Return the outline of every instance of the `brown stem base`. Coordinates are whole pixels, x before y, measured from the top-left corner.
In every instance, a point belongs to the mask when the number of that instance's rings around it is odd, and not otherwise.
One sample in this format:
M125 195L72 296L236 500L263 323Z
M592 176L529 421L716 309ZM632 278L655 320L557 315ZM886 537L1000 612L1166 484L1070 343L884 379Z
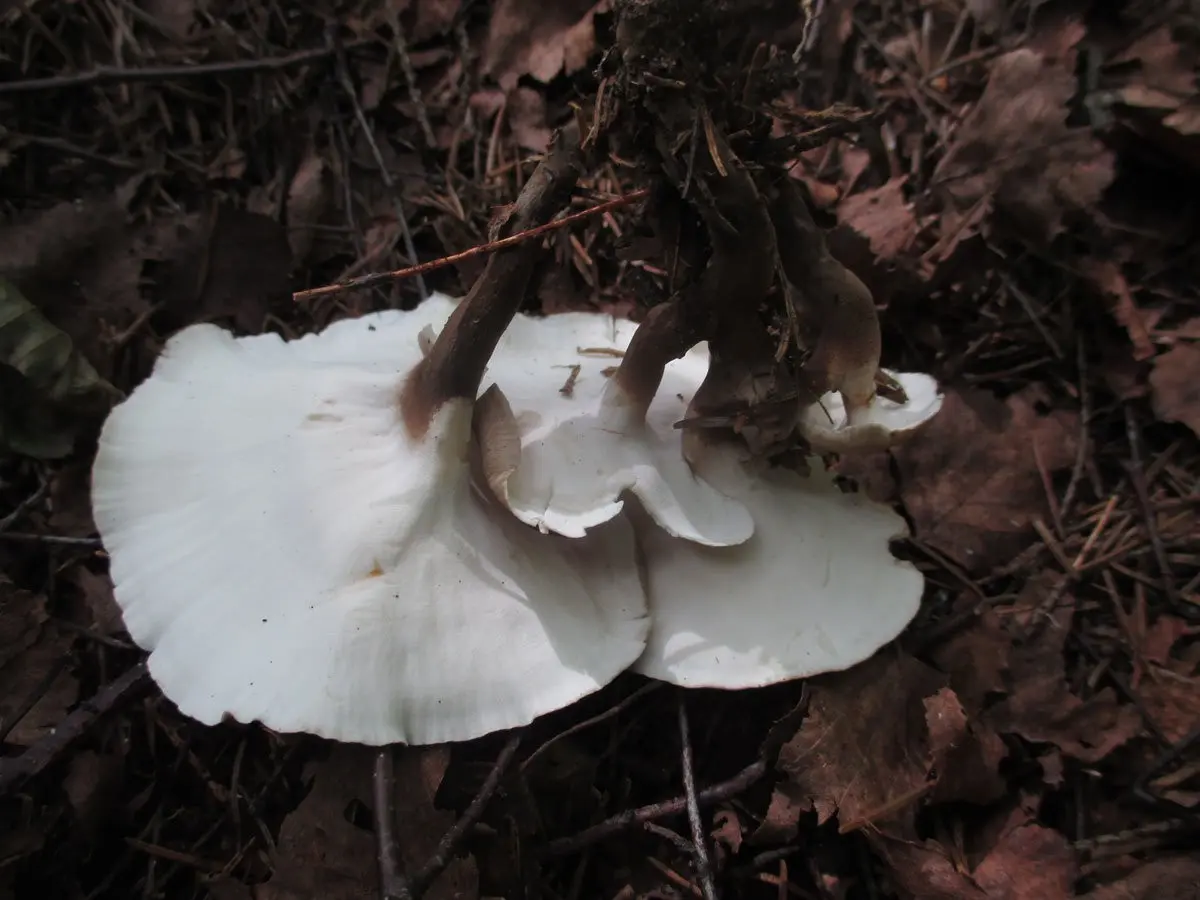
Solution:
M416 439L423 437L435 412L447 401L454 398L475 399L485 369L500 338L519 309L536 260L541 251L537 243L527 242L494 253L465 299L458 305L426 356L411 372L400 394L400 408L409 434ZM494 227L490 239L495 240L545 224L568 204L572 191L583 172L584 157L575 128L557 134L549 150L502 221Z

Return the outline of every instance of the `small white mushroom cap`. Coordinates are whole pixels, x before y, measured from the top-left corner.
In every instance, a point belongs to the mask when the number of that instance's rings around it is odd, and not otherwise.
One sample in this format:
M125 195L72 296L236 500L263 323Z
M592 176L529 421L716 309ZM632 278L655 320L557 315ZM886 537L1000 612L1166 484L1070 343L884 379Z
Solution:
M815 451L826 453L848 453L884 450L901 443L932 419L941 409L943 398L935 379L922 373L887 373L903 387L908 399L906 403L899 403L876 394L866 406L852 410L848 416L842 395L833 391L823 395L819 402L802 411L798 425L799 432Z
M704 547L671 538L635 517L646 570L652 622L649 644L633 669L646 675L687 687L750 688L846 669L866 659L902 632L918 611L924 581L917 568L892 556L888 542L907 533L905 523L898 514L859 495L843 493L817 459L810 459L811 475L802 475L787 469L744 466L730 448L710 448L698 465L700 476L747 506L755 520L755 534L740 546L721 548Z
M468 460L472 403L450 399L435 414L423 439L412 439L398 414L398 388L421 355L416 334L427 324L441 325L455 301L435 297L414 314L389 312L338 323L318 334L288 343L272 335L237 339L211 325L191 326L170 340L152 375L109 415L93 470L93 506L127 628L137 643L150 650L149 671L169 699L202 723L259 720L272 729L373 745L457 741L522 724L599 689L630 664L644 647L648 623L630 527L619 520L577 542L541 534L518 523L472 482Z
M754 532L754 522L745 508L696 476L682 454L682 432L673 426L687 411L681 394L695 392L685 371L707 371L707 351L703 345L666 371L658 392L656 421L644 416L611 376L637 328L632 322L594 313L564 313L541 318L517 316L494 352L484 383L498 384L510 406L522 451L512 470L493 480L494 491L521 522L575 539L621 513L626 492L634 494L666 533L705 545L724 546L742 543Z

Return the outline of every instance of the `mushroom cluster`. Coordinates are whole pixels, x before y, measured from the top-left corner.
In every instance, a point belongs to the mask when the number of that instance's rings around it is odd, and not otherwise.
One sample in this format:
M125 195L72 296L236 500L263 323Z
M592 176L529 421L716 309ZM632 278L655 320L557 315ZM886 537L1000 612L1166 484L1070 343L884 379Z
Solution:
M631 391L619 368L638 326L597 312L509 317L496 328L474 291L464 302L436 294L410 311L384 311L344 320L295 341L268 334L239 338L212 324L191 325L170 339L150 375L106 420L93 470L93 509L128 632L149 653L149 671L168 699L201 723L258 720L271 729L372 745L454 742L518 726L595 691L627 669L684 686L750 688L851 667L897 636L917 612L923 576L889 551L906 526L896 512L837 486L821 455L891 446L936 414L942 398L927 376L879 372L877 353L868 373L890 386L886 396L831 392L794 410L795 429L808 447L803 465L785 466L753 457L734 439L687 440L683 422L711 364L704 342L664 367L652 391Z

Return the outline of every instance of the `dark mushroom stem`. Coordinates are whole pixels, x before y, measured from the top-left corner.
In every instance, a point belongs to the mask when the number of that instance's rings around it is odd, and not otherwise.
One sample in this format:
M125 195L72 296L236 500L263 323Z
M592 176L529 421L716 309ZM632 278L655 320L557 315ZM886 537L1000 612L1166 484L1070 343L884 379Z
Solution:
M485 268L464 300L460 303L421 362L414 367L400 393L400 407L409 434L417 439L423 437L433 416L444 403L455 398L475 399L483 374L501 336L519 310L540 249L540 243L531 241L492 253ZM491 239L495 240L544 224L567 205L572 191L583 172L584 157L574 128L556 134L551 147L504 218L492 231Z
M702 151L693 177L705 186L696 203L709 231L713 253L698 281L676 299L653 309L637 330L613 379L644 416L661 382L665 366L703 340L709 340L712 359L709 376L697 394L699 407L726 404L732 397L744 395L756 379L751 373L765 363L771 368L773 347L764 329L757 322L756 314L771 285L775 242L771 222L753 180L714 126L709 151ZM666 173L682 188L685 176L675 171L667 148L661 148Z
M842 395L848 415L871 404L876 394L876 379L882 348L880 322L871 292L861 280L830 253L824 234L814 220L798 185L790 178L780 179L770 211L781 250L781 262L785 276L796 288L803 306L796 312L811 353L804 367L803 380L808 390L817 396L833 390Z

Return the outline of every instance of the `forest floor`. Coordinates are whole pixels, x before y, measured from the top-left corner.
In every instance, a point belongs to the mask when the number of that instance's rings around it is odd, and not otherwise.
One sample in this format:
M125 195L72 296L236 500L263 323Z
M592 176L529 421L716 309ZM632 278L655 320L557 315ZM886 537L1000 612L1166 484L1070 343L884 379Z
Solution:
M799 87L777 111L779 133L813 126L828 108L866 110L858 128L797 155L791 173L806 184L835 255L871 287L881 311L887 367L933 373L946 389L945 407L926 432L894 451L843 463L843 473L905 513L913 532L902 548L928 580L921 613L899 640L854 670L753 692L691 692L691 746L722 897L1032 900L1200 897L1200 781L1200 99L1194 2L824 0ZM484 255L370 288L294 301L292 292L448 256L485 243L490 216L516 196L551 136L598 87L595 67L611 36L611 0L318 0L292 8L269 0L0 2L0 819L0 898L346 899L379 896L368 753L244 725L198 726L155 692L121 623L89 508L89 471L98 415L146 376L166 337L185 324L213 319L244 333L306 334L338 318L415 303L422 288L464 294L484 266ZM676 691L627 674L594 696L512 735L399 754L399 842L409 870L439 863L426 897L700 897L683 806ZM668 273L621 244L639 212L632 203L553 232L527 299L532 312L588 309L638 317ZM645 187L638 170L611 158L575 192L579 210ZM485 787L487 805L447 852L441 838ZM790 52L804 32L803 3L773 38ZM32 340L49 372L15 368L15 348Z

